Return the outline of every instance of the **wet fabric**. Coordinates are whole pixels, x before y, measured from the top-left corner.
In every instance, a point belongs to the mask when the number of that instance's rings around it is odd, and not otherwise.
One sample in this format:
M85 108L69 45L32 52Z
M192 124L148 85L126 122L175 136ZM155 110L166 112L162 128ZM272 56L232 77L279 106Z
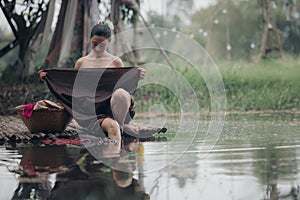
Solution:
M70 115L77 121L79 125L94 131L96 131L98 120L105 112L113 92L118 88L122 88L132 95L135 91L138 84L139 76L137 68L131 67L129 68L103 68L71 69L46 69L47 75L45 79L50 91L65 108Z
M22 113L24 117L29 118L31 117L33 111L36 104L37 103L29 104L31 103L25 105Z
M31 117L33 111L36 110L41 110L56 109L61 110L59 109L64 109L61 105L57 104L54 102L47 100L40 100L36 102L35 102L31 104L31 103L26 104L23 109L23 111L22 113L24 117L29 118ZM18 108L23 106L24 105L21 105L16 107L18 110Z

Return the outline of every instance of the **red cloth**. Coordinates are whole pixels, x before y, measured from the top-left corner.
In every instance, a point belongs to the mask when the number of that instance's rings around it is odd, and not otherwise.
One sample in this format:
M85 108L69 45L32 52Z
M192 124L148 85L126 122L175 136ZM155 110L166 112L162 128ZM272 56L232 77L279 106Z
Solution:
M30 117L32 114L34 107L36 104L36 102L32 104L27 104L25 105L22 113L24 117L25 116L26 118L30 118Z
M46 145L56 144L57 145L65 145L70 144L77 145L81 145L84 143L79 139L68 139L58 138L60 139L50 140L42 140L42 143Z
M56 139L55 142L56 145L65 145L67 144L80 145L82 144L82 141L79 139Z

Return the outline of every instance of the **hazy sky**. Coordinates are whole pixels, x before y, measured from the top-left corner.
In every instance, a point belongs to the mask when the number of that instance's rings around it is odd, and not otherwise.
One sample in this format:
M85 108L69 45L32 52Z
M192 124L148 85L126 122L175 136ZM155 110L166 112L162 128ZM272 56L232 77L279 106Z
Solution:
M166 5L165 7L166 0L142 0L141 8L142 12L146 13L148 11L153 10L159 13L159 14L167 12L166 11ZM199 9L207 7L207 6L212 4L216 1L214 0L194 0L194 6L195 10L194 11ZM0 28L5 30L9 29L9 26L2 12L2 10L0 10Z

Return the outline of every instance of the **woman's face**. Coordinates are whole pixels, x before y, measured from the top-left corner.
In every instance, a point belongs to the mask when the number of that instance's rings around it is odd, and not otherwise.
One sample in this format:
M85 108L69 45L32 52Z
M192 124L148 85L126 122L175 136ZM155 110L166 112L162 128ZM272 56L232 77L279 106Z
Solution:
M109 43L109 42L105 37L94 35L91 39L90 41L92 49L97 55L102 55L106 50Z

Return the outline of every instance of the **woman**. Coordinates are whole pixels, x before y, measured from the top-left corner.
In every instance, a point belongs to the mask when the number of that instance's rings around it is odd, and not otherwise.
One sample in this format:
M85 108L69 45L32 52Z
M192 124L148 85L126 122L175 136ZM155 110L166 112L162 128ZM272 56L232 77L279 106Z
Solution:
M123 63L121 59L107 52L107 48L109 44L111 37L111 28L107 22L99 22L92 28L90 38L91 52L86 56L79 58L76 62L75 67L76 69L83 68L115 68L124 67ZM127 123L129 122L128 117L129 110L132 103L131 97L129 93L123 89L118 89L114 91L110 100L109 111L102 111L105 113L101 113L102 118L98 119L98 120L103 131L107 133L109 138L112 138L120 140L121 138L121 130L123 130L127 133L134 134L138 134L138 128L133 125ZM144 79L146 75L146 71L142 68L138 68L140 77L140 79ZM39 72L41 79L42 79L46 76L46 72L40 71ZM125 125L125 121L127 122Z

